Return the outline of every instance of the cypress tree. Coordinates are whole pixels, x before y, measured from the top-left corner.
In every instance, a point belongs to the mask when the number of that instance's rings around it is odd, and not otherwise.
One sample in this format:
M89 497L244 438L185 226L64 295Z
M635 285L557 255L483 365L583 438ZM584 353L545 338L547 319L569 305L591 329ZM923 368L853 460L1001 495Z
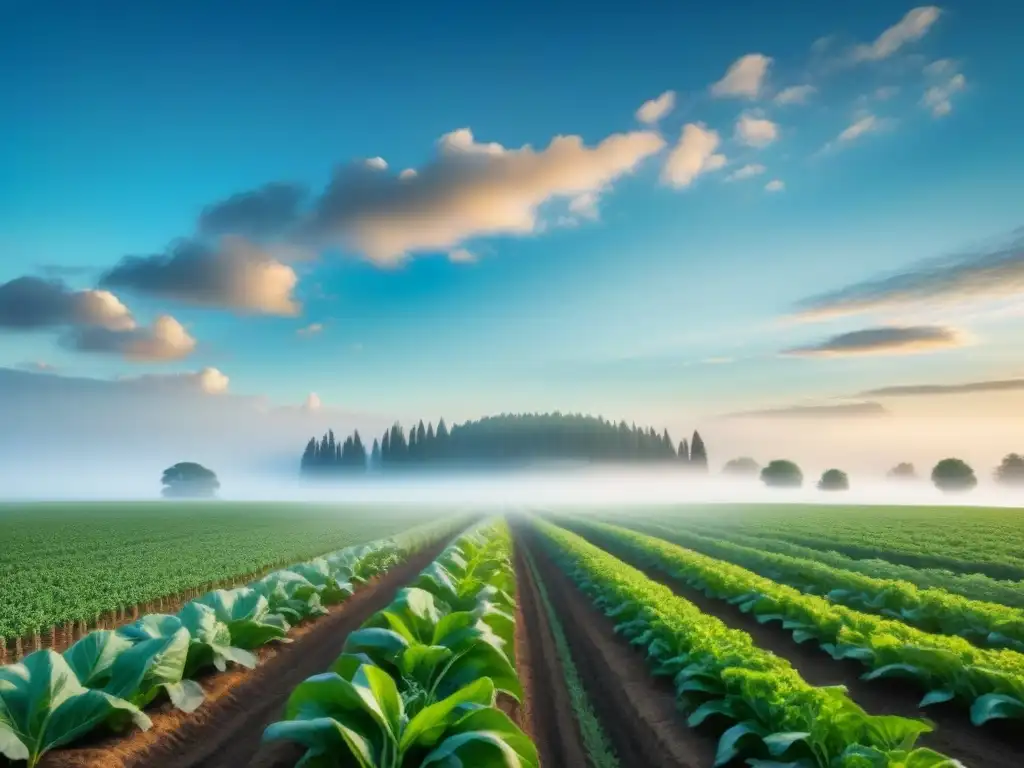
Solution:
M690 463L694 468L704 472L708 471L708 459L705 445L699 433L695 431L692 438Z
M315 466L317 457L317 442L315 438L311 438L307 444L301 460L301 471L306 472L310 471Z
M381 442L380 457L382 465L389 463L391 459L390 444L390 430L385 430Z
M375 469L379 468L382 462L382 456L380 444L376 438L375 438L372 445L372 449L369 461L370 465L370 468Z
M417 432L415 428L411 428L409 433L407 455L410 461L414 461L417 460L419 453L419 447L417 439Z
M690 460L690 451L687 440L680 441L678 452L678 459L683 463L689 464Z

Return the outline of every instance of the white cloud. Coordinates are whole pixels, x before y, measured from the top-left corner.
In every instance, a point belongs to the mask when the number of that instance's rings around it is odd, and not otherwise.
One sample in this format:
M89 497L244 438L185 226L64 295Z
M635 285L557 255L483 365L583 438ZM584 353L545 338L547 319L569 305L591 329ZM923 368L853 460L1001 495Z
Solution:
M735 128L735 136L737 140L749 146L756 147L763 147L773 142L778 137L778 125L770 120L747 113L743 113L738 119Z
M918 40L923 37L940 16L941 10L935 6L922 6L911 10L897 23L883 32L872 44L857 46L852 54L855 61L867 61L884 59L895 53L907 43Z
M761 164L747 164L728 175L724 180L727 182L742 180L758 175L762 174L766 171L766 167Z
M448 257L449 261L456 263L473 263L477 261L476 255L464 248L458 248L449 252Z
M295 270L271 256L268 251L242 237L225 235L216 248L195 240L186 240L175 243L166 254L126 257L101 277L103 287L118 288L203 306L234 309L241 311L277 315L296 315L300 308L292 296L298 280Z
M352 165L339 171L319 202L310 229L325 241L353 248L378 264L394 264L417 252L451 252L471 238L497 234L524 235L538 231L538 208L555 199L575 199L587 194L597 196L607 191L616 179L635 170L641 161L665 147L665 140L653 130L614 134L588 148L579 136L555 136L546 148L538 151L528 145L510 150L497 143L478 143L469 129L461 129L440 137L436 159L404 179Z
M368 167L379 170L385 170L389 167L387 163L381 156L366 159L365 163Z
M196 372L192 372L169 374L149 374L133 377L123 377L117 380L120 384L132 386L151 391L166 393L188 393L208 395L217 395L227 393L229 386L229 378L218 369L212 367L208 367Z
M323 323L311 323L311 324L297 330L296 333L301 336L312 336L321 333L324 329Z
M669 90L664 92L656 98L646 101L635 113L636 118L641 122L647 124L654 124L658 122L668 114L675 106L676 95L674 91Z
M765 185L765 190L769 192L779 192L784 190L785 186L784 182L778 179L770 181Z
M880 122L876 116L870 114L860 118L842 131L838 136L838 140L845 142L851 141L861 136L861 135L875 131L880 127Z
M65 343L78 351L118 354L129 360L137 362L164 362L178 360L190 355L196 347L196 341L176 319L168 315L163 315L156 318L150 327L136 326L117 330L96 326L75 329L65 337Z
M954 94L963 90L966 86L966 81L963 74L958 73L942 84L933 86L926 91L922 99L922 105L931 110L933 117L942 117L952 112L952 104L951 99Z
M898 86L883 86L876 89L873 93L874 98L880 101L885 101L894 97L899 93L900 89Z
M778 93L774 99L775 103L780 105L801 104L805 104L810 96L812 96L817 90L814 86L807 84L787 87Z
M321 409L322 405L320 397L315 393L310 393L307 397L302 406L303 409L307 411L317 411Z
M701 174L721 168L727 162L724 155L714 153L720 142L719 134L700 123L691 123L684 126L679 141L670 153L663 168L661 176L663 182L679 188L688 186Z
M953 59L946 58L933 61L924 67L924 73L930 77L940 77L947 74L951 74L957 67L957 63Z
M399 179L409 179L413 178L417 176L417 171L412 168L406 168L399 173Z
M717 97L736 97L757 98L760 92L769 67L773 60L759 52L745 55L733 63L729 68L723 78L711 86L711 94Z

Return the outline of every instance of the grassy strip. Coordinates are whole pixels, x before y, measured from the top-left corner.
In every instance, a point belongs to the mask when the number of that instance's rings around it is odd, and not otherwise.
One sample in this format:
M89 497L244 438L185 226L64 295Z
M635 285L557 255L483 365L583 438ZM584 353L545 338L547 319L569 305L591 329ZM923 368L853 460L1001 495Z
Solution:
M539 574L534 560L530 552L524 549L523 554L538 590L554 639L574 714L579 725L582 740L593 768L620 768L620 763L614 752L610 742L591 704L578 671L574 663L565 633L552 605L546 588Z

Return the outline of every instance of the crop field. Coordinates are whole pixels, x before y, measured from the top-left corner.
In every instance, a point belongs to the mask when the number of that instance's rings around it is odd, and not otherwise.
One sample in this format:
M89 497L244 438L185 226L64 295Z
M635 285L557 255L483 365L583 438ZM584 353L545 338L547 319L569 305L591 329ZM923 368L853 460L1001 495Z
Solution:
M0 583L0 616L22 631L29 611L56 623L54 593L82 579L107 589L79 592L95 605L165 593L184 597L134 617L121 612L60 648L23 648L24 659L0 668L0 752L13 765L71 768L360 766L364 768L702 768L749 765L758 768L1020 768L1024 761L1024 589L1012 575L1024 558L1024 533L1015 510L829 507L675 507L528 511L395 509L163 505L126 507L9 509L1 512L4 574L49 573L50 604ZM129 569L131 594L115 576L100 577L102 570Z

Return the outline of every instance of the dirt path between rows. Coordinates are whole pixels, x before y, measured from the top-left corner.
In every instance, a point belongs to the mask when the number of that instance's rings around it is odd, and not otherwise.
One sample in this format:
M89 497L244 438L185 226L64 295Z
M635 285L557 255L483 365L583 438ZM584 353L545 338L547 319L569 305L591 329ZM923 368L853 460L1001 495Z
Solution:
M520 724L533 739L539 750L542 768L586 768L588 760L570 698L562 665L546 611L531 572L525 560L521 538L516 540L514 562L517 584L518 611L517 620L517 669L526 694L519 710Z
M762 624L726 601L708 597L657 568L640 568L648 577L672 589L675 594L692 603L705 613L717 617L730 627L750 634L757 646L788 660L807 682L817 686L844 685L852 699L870 713L928 719L936 725L936 730L922 737L919 743L961 761L967 768L1020 768L1024 763L1024 742L1019 729L1009 721L997 722L981 727L972 726L964 706L954 703L921 709L917 706L924 692L907 682L896 679L865 681L860 678L866 668L855 660L835 661L815 643L797 644L790 632L777 622ZM602 545L596 538L591 543Z
M45 756L40 768L235 768L279 762L287 755L283 764L293 765L303 752L290 744L260 745L264 727L280 718L290 692L306 678L326 671L340 653L348 633L360 627L375 612L387 605L397 592L433 560L447 543L447 539L412 555L408 560L357 591L348 601L332 609L329 615L293 630L291 644L274 644L261 649L259 666L253 671L235 668L202 681L208 701L191 715L172 710L169 705L148 713L153 721L152 729L120 738L106 738L83 747L60 750Z
M562 623L571 651L595 710L623 767L666 768L706 768L714 763L716 740L688 727L676 708L676 697L670 681L651 677L643 657L614 632L612 622L595 609L587 596L583 594L546 554L527 525L516 527L517 544L527 547L534 558L541 578L548 589L551 602ZM575 768L576 764L569 762L555 765Z

